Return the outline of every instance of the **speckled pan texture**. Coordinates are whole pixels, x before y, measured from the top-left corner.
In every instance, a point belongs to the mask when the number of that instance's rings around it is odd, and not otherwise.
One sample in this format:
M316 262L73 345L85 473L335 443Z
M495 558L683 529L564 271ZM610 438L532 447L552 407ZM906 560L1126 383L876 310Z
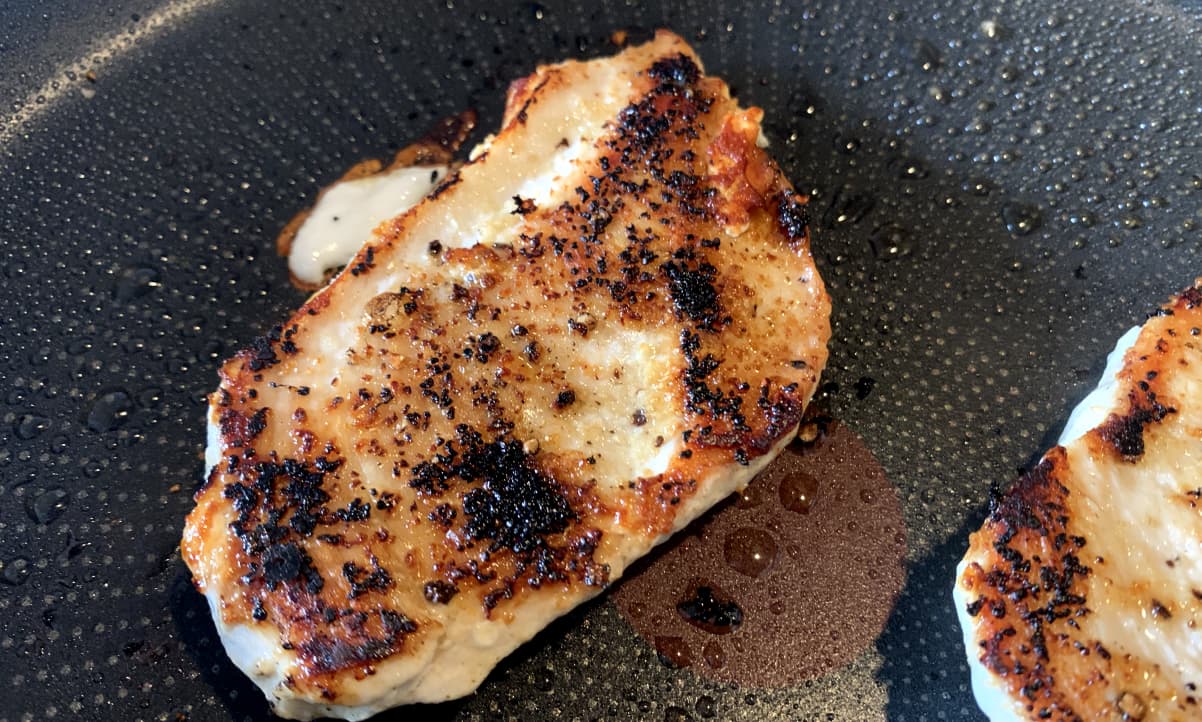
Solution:
M220 360L281 319L301 301L272 245L283 224L356 160L389 155L447 115L475 107L483 130L497 126L506 83L545 61L612 53L611 32L627 28L633 42L661 25L681 33L745 103L763 106L771 152L799 188L812 193L814 249L834 303L834 334L822 405L835 420L830 469L851 457L859 471L827 473L815 449L801 449L810 487L769 479L639 569L634 583L565 617L502 665L472 698L418 711L420 719L745 720L978 719L950 593L955 565L983 517L990 484L1006 484L1050 446L1072 407L1094 385L1114 339L1202 272L1202 10L1172 2L816 2L810 3L494 2L25 2L0 6L0 622L0 722L33 719L258 720L270 718L262 695L225 659L202 597L193 590L176 545L202 471L205 398ZM780 545L767 569L726 553L745 573L717 586L744 602L745 627L721 638L723 664L671 606L673 576L701 566L682 553L691 544L723 566L723 533ZM790 667L770 669L761 645L778 645ZM755 622L786 608L804 609L776 625ZM687 630L655 639L656 628Z

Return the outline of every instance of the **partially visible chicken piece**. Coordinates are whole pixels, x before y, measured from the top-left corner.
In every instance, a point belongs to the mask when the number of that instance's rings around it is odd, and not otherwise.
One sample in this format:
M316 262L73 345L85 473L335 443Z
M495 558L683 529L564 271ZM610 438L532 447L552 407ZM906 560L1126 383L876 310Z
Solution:
M805 203L757 143L762 111L740 108L720 80L704 76L694 52L679 37L662 31L652 42L607 59L545 66L511 88L503 127L458 173L413 209L382 225L344 271L281 326L226 363L210 403L209 477L187 522L182 549L198 588L207 596L229 657L265 691L279 715L302 719L327 715L360 720L395 704L444 701L473 691L499 660L558 616L599 593L638 557L746 483L791 439L827 358L830 302L810 256Z
M1075 410L1060 441L1029 474L994 502L983 528L971 536L969 549L960 565L954 594L963 629L978 704L992 720L1139 720L1166 722L1202 719L1202 465L1202 279L1122 339L1110 358L1101 385Z

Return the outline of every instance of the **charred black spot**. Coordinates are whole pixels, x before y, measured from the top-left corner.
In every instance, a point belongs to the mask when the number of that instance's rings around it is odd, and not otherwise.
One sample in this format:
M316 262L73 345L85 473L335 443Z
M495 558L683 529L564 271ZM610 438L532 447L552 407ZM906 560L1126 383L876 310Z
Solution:
M685 261L669 261L660 266L668 281L669 289L675 308L679 312L700 326L708 328L714 324L719 313L718 294L714 286L717 270L713 265L703 262L689 268Z
M351 613L336 619L340 628L337 634L321 634L300 644L299 650L317 673L328 673L350 668L365 666L381 661L401 650L406 636L417 631L418 625L402 613L386 608L375 613L379 623L371 625L378 629L378 634L368 632L371 615L365 612Z
M569 389L558 392L554 404L555 409L561 410L575 403L576 399L576 395L574 391Z
M334 513L334 517L339 520L345 522L356 522L363 521L369 518L371 510L371 505L356 498L349 503L347 507L338 509Z
M444 465L431 461L423 461L413 467L409 486L419 491L419 493L431 494L449 489L448 483L454 475L451 469Z
M1169 610L1164 604L1154 598L1151 603L1151 612L1153 617L1165 619L1169 619L1173 616Z
M619 114L619 129L624 139L630 141L633 150L640 155L644 154L661 141L671 126L670 119L656 113L653 105L644 102L625 107Z
M340 462L321 457L310 466L298 460L288 459L281 462L263 462L239 465L237 471L243 481L228 483L222 494L231 501L238 516L230 526L251 561L242 581L249 584L259 580L272 590L283 584L302 584L310 594L316 594L323 587L323 579L296 537L310 537L319 525L333 523L336 518L323 507L330 497L322 488L324 476L338 469Z
M322 578L312 563L312 558L295 543L288 542L272 545L266 548L261 558L262 579L268 588L274 590L281 584L305 580L307 587L311 589L315 586L319 591L323 584Z
M428 513L427 518L431 521L445 528L450 527L457 515L455 508L449 504L444 503L438 505Z
M483 479L483 484L464 495L463 510L468 520L465 526L467 536L474 539L492 540L491 549L507 548L518 553L528 552L545 544L547 536L563 531L575 516L567 502L554 483L531 464L520 443L497 441L472 450L455 471L466 479Z
M355 265L350 268L350 273L354 276L358 276L365 273L372 268L374 268L374 254L375 250L374 246L368 246L364 251L362 257Z
M454 584L441 580L434 580L426 583L423 590L425 598L431 603L440 604L448 604L458 591Z
M777 220L783 232L791 243L795 243L805 240L807 236L807 230L810 223L810 216L807 207L798 200L798 196L793 191L783 191L778 198Z
M660 82L661 87L666 86L682 87L696 83L700 76L700 70L695 62L685 54L683 53L656 61L647 72L650 77Z
M247 367L252 371L261 371L277 364L279 360L274 347L280 340L283 328L277 324L267 335L257 337L251 341L250 346L239 355L246 359Z
M685 329L681 329L680 347L688 365L684 372L684 380L686 391L686 407L692 413L728 418L736 431L747 431L746 419L741 410L743 399L736 395L729 395L720 389L709 385L708 378L719 368L721 361L708 353L700 355L700 336Z
M511 212L513 214L525 216L535 211L536 207L534 202L532 199L524 198L518 195L514 195L513 200L515 204L515 210Z
M369 570L361 567L353 562L345 562L342 568L342 572L350 586L349 597L353 599L369 592L376 591L382 591L392 586L393 582L390 574L376 563L373 564L373 569Z
M264 407L257 410L249 417L234 408L224 408L219 417L219 428L223 440L227 445L235 447L248 447L254 439L266 429L267 423L268 408Z
M464 350L464 357L470 360L474 358L479 363L487 363L495 352L500 349L501 345L499 338L490 332L486 332L475 339L473 344Z
M1175 409L1166 406L1158 402L1155 393L1146 390L1142 392L1145 398L1141 400L1135 396L1140 392L1132 391L1132 409L1124 415L1112 414L1098 429L1101 438L1108 443L1127 461L1135 461L1144 454L1143 432L1146 426L1162 421L1168 414L1175 413Z
M386 609L379 612L382 623L386 632L393 634L410 634L416 631L418 627L416 623L403 614L390 610Z

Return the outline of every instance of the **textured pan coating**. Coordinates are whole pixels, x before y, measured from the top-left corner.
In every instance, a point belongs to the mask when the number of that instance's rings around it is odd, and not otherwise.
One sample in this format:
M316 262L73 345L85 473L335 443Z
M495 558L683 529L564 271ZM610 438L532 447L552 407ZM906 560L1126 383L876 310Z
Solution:
M414 210L382 225L344 272L283 324L226 363L210 403L210 475L184 530L183 555L212 607L230 657L264 689L281 715L302 718L330 714L359 719L394 704L451 699L473 691L497 661L556 617L598 593L635 559L750 479L791 437L826 360L830 303L810 257L805 198L797 194L757 143L761 110L739 108L680 38L662 31L653 42L604 60L543 67L511 87L503 128L476 157Z
M1133 342L1112 380L1109 368L1102 386L1075 413L1069 427L1085 427L1082 435L1066 429L1066 438L1008 492L995 500L983 528L972 536L969 549L959 568L956 594L979 704L995 720L1189 720L1202 718L1198 685L1202 684L1202 445L1202 289L1201 284L1185 291L1123 340ZM1111 362L1118 366L1123 342Z

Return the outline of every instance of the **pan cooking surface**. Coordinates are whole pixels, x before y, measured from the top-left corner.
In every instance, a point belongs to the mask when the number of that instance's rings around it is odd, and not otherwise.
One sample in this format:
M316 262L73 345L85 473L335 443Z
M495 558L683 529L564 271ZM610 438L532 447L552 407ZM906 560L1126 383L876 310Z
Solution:
M214 387L217 364L300 303L272 246L278 229L357 159L386 156L444 116L476 107L485 130L496 126L506 85L541 61L609 54L611 31L628 28L634 41L660 25L691 39L711 72L728 79L744 102L765 107L772 153L799 187L812 193L816 253L835 305L831 363L826 374L829 410L878 460L904 519L907 577L879 637L840 666L789 686L747 686L666 665L609 596L571 614L508 660L471 699L421 710L432 719L975 719L976 712L950 594L955 564L983 516L990 483L1006 483L1050 445L1072 406L1094 385L1113 340L1200 272L1202 48L1194 9L1183 5L1110 1L1053 3L683 3L670 10L651 2L413 3L292 4L191 0L172 4L16 3L0 11L0 191L0 275L0 661L6 686L0 721L38 718L252 720L269 718L262 695L225 659L205 608L178 556L178 535L202 471L204 395ZM888 590L865 603L888 609ZM869 524L859 532L876 539L886 531ZM824 555L821 541L800 554Z

